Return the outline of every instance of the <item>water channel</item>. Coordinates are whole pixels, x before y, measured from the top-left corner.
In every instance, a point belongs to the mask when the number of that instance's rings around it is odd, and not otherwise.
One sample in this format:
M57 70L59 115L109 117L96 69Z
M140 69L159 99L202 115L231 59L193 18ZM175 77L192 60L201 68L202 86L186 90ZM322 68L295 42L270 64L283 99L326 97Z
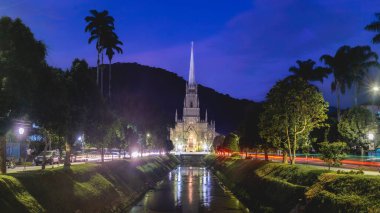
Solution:
M143 198L129 210L133 213L150 212L222 212L249 212L249 209L244 206L233 194L220 183L215 175L213 175L211 171L204 167L176 167L178 168L172 171L151 190L147 192Z

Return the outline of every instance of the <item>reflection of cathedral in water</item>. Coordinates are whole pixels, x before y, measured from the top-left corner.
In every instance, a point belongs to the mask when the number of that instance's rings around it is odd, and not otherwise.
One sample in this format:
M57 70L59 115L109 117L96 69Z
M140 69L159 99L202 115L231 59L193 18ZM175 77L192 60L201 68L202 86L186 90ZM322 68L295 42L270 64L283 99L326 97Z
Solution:
M211 199L211 172L205 168L195 167L179 167L175 170L169 174L169 180L173 181L175 194L174 195L174 202L179 206L186 207L186 205L192 205L197 204L196 206L200 205L205 208L210 207ZM192 209L188 206L187 210ZM181 179L185 177L185 180Z
M175 150L178 151L192 152L201 151L208 151L210 147L215 136L215 122L212 121L208 123L207 109L205 115L205 119L203 120L200 119L200 111L198 93L197 89L197 85L195 81L194 68L193 45L192 43L190 63L189 79L186 85L186 95L184 100L183 115L183 119L178 119L178 115L176 111L175 118L175 127L170 129L170 138L175 146Z

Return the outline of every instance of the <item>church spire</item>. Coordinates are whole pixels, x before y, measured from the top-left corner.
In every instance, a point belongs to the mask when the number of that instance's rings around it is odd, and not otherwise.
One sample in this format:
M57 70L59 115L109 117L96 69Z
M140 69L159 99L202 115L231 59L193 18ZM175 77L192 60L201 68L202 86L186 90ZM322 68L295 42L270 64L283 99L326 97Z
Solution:
M175 117L175 122L179 121L178 120L178 117L177 110L176 108Z
M206 108L205 119L205 121L208 122L208 113Z
M194 65L193 47L193 42L191 42L191 52L190 63L189 78L189 85L193 85L195 84L195 80Z

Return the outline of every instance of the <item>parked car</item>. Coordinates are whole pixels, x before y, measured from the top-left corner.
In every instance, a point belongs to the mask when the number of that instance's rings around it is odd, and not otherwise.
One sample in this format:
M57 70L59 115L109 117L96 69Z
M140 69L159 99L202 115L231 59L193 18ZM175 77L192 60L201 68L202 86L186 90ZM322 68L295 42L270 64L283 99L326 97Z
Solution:
M71 158L71 161L74 162L86 162L88 161L88 157L86 156L87 155L80 152L75 153Z
M59 159L60 157L58 152L56 151L46 151L46 155L45 153L46 159L46 164L50 164L51 165L56 163L57 164L59 163ZM37 165L37 166L42 164L43 162L43 152L41 152L40 155L36 156L34 159L34 164Z

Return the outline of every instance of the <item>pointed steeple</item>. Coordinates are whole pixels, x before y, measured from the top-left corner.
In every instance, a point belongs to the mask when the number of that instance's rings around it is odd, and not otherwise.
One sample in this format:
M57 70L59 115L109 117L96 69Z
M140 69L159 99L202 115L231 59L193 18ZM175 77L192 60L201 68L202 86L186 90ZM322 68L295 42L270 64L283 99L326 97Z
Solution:
M193 42L191 42L191 52L190 63L189 78L189 85L193 85L195 84L195 80L194 65L193 47Z
M205 119L205 121L208 122L208 113L206 108Z
M175 122L179 121L178 120L178 117L177 110L176 108L175 117Z

